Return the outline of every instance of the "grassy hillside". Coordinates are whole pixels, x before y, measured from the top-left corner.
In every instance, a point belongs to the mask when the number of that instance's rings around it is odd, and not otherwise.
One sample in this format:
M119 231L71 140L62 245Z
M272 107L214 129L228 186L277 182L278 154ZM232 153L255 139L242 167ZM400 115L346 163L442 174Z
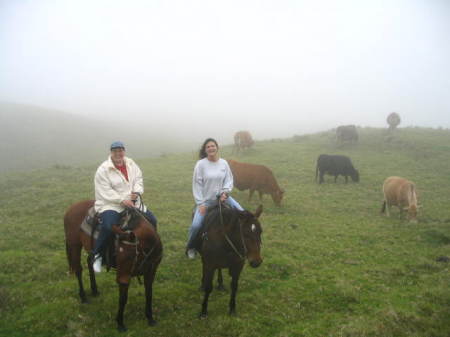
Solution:
M103 120L79 116L59 111L33 106L0 102L0 124L2 128L0 135L0 171L25 170L47 167L55 165L83 165L101 160L108 155L108 146L112 141L120 139L126 143L129 153L137 158L154 156L180 149L189 150L192 144L183 144L180 140L175 141L173 135L165 133L159 128L154 125L144 125L134 122L132 116L126 123L116 120Z
M153 328L147 327L144 315L144 288L133 279L125 315L128 333L118 334L114 320L117 308L118 294L114 273L102 273L97 278L101 296L80 305L76 277L69 275L65 254L62 218L66 208L76 201L92 197L95 166L55 168L1 176L0 182L0 336L315 336L450 336L450 278L448 262L438 262L436 258L450 255L450 131L418 128L400 129L394 137L387 137L382 129L360 129L360 144L337 149L329 132L280 140L257 142L254 148L234 158L241 161L265 164L272 168L280 184L286 191L282 207L276 208L268 196L264 199L262 265L257 270L246 266L242 274L237 299L237 317L228 317L227 312L229 293L212 291L208 320L197 319L203 294L198 291L201 269L200 260L187 260L183 253L193 202L191 194L191 174L196 159L191 152L138 161L144 172L146 189L145 199L159 219L159 230L165 249L154 287L154 310L158 325ZM404 176L416 182L422 207L417 225L398 219L396 210L390 219L379 214L382 199L381 184L390 174ZM314 182L315 160L320 153L349 155L361 173L361 183L344 184L341 177L335 185L330 177L320 186ZM258 201L247 202L247 192L235 192L234 196L249 210L257 209ZM231 148L222 148L222 157L231 158Z

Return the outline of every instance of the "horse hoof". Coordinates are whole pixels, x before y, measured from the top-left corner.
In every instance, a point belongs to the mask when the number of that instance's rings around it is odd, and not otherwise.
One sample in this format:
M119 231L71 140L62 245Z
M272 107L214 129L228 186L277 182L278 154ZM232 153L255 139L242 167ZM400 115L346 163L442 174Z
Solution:
M226 288L222 285L217 285L216 289L219 291L226 291Z
M199 315L199 319L206 319L208 317L207 313L200 313Z
M149 319L148 321L148 325L151 326L155 326L157 323L157 321L153 319Z
M95 297L99 296L101 294L96 290L94 291L92 291L92 296Z
M87 298L88 297L83 296L85 297L80 297L80 300L82 304L88 304L89 302Z
M229 313L230 316L236 316L236 310L230 310Z
M127 330L127 328L123 325L119 325L118 327L118 331L121 332L126 332Z

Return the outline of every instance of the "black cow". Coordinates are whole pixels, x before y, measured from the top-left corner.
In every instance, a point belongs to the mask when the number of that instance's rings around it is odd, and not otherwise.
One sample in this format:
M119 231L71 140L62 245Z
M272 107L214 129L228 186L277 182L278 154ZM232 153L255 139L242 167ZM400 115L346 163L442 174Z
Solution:
M330 155L322 154L317 158L316 175L316 182L317 180L318 174L320 171L320 178L319 183L323 183L324 181L323 177L325 173L330 175L334 175L334 181L336 182L338 175L341 175L345 177L345 182L348 183L348 176L350 176L354 182L359 182L359 172L353 166L351 161L349 157L341 155Z

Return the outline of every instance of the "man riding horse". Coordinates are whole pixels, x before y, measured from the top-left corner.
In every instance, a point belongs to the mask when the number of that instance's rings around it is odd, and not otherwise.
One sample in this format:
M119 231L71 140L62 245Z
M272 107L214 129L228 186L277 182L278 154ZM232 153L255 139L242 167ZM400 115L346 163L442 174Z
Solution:
M96 172L94 181L95 185L95 211L99 214L101 222L101 229L90 257L94 259L94 272L101 272L102 256L104 257L106 246L112 234L112 226L119 224L122 212L127 208L131 208L135 207L141 209L152 225L156 228L157 220L153 213L143 205L140 197L144 191L142 173L138 165L132 159L125 156L125 147L122 141L114 141L110 147L110 156L98 168Z

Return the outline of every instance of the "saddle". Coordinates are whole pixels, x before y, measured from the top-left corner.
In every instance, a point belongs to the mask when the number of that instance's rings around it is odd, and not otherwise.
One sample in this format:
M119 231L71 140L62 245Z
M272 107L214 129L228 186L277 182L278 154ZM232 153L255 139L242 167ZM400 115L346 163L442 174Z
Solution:
M128 222L131 217L126 211L121 213L121 217L118 226L122 233L121 234L117 234L113 232L114 235L110 238L106 244L102 264L106 265L108 272L110 268L116 268L116 251L118 247L119 241L121 239L129 240L132 235L130 228L128 228ZM81 230L87 234L93 240L98 238L100 230L101 219L99 213L95 212L94 205L88 211L86 216L80 226Z
M208 206L207 209L203 223L194 240L194 247L199 251L202 244L202 241L208 240L208 231L213 224L206 221L209 213L214 210L219 209L219 201L215 201L215 202ZM222 211L223 209L230 210L234 209L232 207L225 203L221 203ZM195 205L194 207L192 217L194 216L195 210Z

